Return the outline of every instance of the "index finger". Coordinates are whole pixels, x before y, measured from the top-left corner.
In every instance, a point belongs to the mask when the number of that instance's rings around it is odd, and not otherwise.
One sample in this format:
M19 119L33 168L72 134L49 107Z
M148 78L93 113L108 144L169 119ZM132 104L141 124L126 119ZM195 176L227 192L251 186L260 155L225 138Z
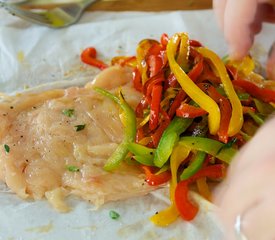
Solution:
M225 37L229 45L229 50L232 57L236 59L240 59L246 55L252 45L254 36L252 34L250 28L250 24L253 23L256 14L258 2L257 0L244 0L240 1L236 0L232 0L227 2L225 10L224 23L224 27Z

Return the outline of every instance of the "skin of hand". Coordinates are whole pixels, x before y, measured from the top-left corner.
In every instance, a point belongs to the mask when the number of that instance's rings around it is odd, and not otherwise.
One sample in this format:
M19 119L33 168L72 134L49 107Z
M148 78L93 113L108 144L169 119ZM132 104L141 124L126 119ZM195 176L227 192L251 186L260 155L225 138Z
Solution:
M213 0L213 8L215 12L219 22L220 26L224 33L225 38L229 46L229 50L230 56L234 59L239 60L245 56L248 52L252 45L254 40L254 36L261 31L262 23L265 22L275 23L275 0ZM275 79L275 71L273 68L267 67L267 71L269 79ZM273 46L273 52L270 56L268 65L271 65L275 63L275 51Z
M259 129L256 135L246 144L235 158L229 168L228 174L226 179L216 191L214 195L214 201L220 208L219 216L225 228L225 235L227 240L240 239L244 239L236 236L236 231L234 227L237 222L238 215L241 219L241 232L245 235L247 240L268 240L275 239L275 230L274 226L275 220L275 209L274 205L275 201L275 149L274 145L275 127L275 118L267 121L265 125Z
M275 230L274 226L275 220L275 148L274 142L275 130L275 117L272 118L259 129L256 135L243 147L238 155L233 160L229 168L228 174L225 181L218 188L214 194L214 203L220 207L219 216L225 228L225 237L229 240L239 239L258 240L268 240L275 239ZM248 52L253 43L254 36L261 31L262 23L267 22L275 23L275 0L213 0L213 6L219 21L220 25L224 32L225 38L228 43L231 57L238 60L244 57ZM267 74L270 79L275 79L275 42L269 52L267 64ZM242 238L238 229L242 232L246 238Z

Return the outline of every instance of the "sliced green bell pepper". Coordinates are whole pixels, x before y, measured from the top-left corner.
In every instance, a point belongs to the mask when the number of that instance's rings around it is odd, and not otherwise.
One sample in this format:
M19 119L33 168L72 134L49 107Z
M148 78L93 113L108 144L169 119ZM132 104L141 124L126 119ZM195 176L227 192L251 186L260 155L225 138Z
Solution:
M122 111L122 115L121 113L120 116L121 121L125 128L124 131L124 136L122 141L117 148L109 158L105 164L104 166L104 170L109 171L111 171L118 167L120 164L126 157L129 151L128 149L128 145L130 142L134 142L136 134L136 120L135 113L131 107L127 104L120 90L119 95L119 97L117 97L111 93L101 88L96 87L94 90L99 93L107 97L113 101L118 104Z
M206 153L201 151L198 151L193 161L187 168L185 168L180 176L180 180L186 180L193 176L196 172L200 170L205 159L206 155Z
M229 164L234 156L237 152L237 150L233 148L227 148L223 146L226 145L218 141L212 139L200 137L183 137L179 140L178 144L184 146L193 150L196 150L205 152Z
M180 134L184 132L191 124L193 120L192 119L175 117L174 118L170 124L164 132L161 138L155 153L154 158L154 162L155 166L159 167L159 168L163 166L168 160L173 150L174 144L178 141Z

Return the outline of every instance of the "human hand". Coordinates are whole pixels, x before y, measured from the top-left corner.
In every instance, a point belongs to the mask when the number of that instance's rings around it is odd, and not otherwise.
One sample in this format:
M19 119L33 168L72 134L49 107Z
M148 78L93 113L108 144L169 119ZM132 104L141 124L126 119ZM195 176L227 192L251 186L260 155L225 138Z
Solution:
M220 208L220 215L221 219L224 224L226 232L226 239L246 239L240 237L240 232L244 234L248 240L266 240L275 239L275 230L274 226L275 220L275 209L274 205L275 201L275 149L274 145L275 127L275 117L266 123L258 132L254 138L243 148L233 161L229 169L227 178L217 190L214 197L216 203ZM237 223L240 219L240 224Z
M275 0L240 0L242 1L234 0L213 0L213 7L218 19L219 24L224 32L225 38L229 46L229 53L232 58L238 60L244 57L248 52L252 45L254 40L254 36L261 31L263 21L264 22L268 22L275 23ZM270 65L274 66L275 60L275 47L273 47L274 51L270 56L267 68L268 77L271 79L275 79L275 72L274 67L269 67Z

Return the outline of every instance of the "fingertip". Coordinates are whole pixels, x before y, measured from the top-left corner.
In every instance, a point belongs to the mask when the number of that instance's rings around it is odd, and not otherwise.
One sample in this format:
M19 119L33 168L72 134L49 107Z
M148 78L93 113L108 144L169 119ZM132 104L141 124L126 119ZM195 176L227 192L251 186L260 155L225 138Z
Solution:
M235 43L229 43L229 53L230 59L240 61L238 60L242 60L247 54L252 44L251 43L243 44L236 45Z
M235 60L240 60L247 54L249 50L252 45L254 37L254 32L252 32L250 26L254 21L257 9L257 4L256 0L250 1L252 0L243 0L241 1L229 1L227 5L226 4L225 19L224 26L225 38L229 46L229 53L231 57Z

